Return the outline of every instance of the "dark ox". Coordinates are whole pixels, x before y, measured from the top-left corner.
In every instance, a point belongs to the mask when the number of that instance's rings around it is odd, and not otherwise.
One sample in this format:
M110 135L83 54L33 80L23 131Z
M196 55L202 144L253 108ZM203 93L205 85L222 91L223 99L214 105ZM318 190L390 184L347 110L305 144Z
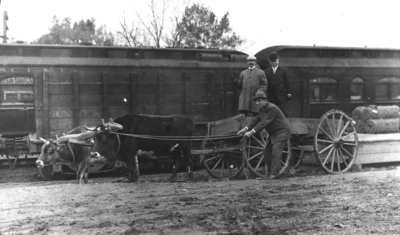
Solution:
M175 180L180 164L179 156L182 153L187 161L188 166L187 171L189 179L193 181L193 161L191 153L191 142L190 138L184 138L184 137L193 135L194 129L194 122L192 118L188 116L179 115L167 116L158 116L138 114L120 116L113 122L101 125L95 128L98 132L94 137L94 143L93 152L99 156L105 158L107 162L115 161L115 157L119 160L125 163L128 173L127 177L129 181L135 182L138 178L138 173L135 158L138 150L147 151L153 151L155 156L171 155L173 162L173 171L170 180ZM150 138L145 138L128 136L132 134L137 135L156 136L171 137L163 140ZM109 131L110 129L118 130L116 132Z
M56 140L51 139L49 140L42 139L44 142L43 146L42 146L40 155L35 164L40 168L54 164L62 164L72 166L76 166L78 170L76 174L79 184L88 183L88 167L93 164L94 164L96 159L91 158L91 149L92 143L86 140L88 138L94 134L89 132L75 135L70 135L64 136Z

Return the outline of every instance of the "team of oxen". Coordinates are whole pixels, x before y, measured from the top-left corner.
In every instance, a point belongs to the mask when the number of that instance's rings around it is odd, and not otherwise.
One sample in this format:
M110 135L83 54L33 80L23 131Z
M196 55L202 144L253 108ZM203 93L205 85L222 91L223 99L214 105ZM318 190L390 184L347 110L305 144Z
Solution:
M191 153L191 137L194 132L194 120L189 116L180 115L166 116L159 116L139 114L131 114L119 117L106 123L103 122L94 128L87 128L87 131L79 134L71 134L60 137L55 140L51 139L47 140L43 139L44 143L41 150L41 154L35 164L40 168L57 163L73 166L78 169L76 174L80 184L88 182L88 167L94 164L102 164L115 163L116 160L123 162L127 170L127 180L134 183L138 178L136 155L139 150L146 151L152 151L157 156L171 155L173 162L173 171L170 180L175 180L180 164L180 156L182 153L187 162L187 171L189 180L193 180L193 159Z

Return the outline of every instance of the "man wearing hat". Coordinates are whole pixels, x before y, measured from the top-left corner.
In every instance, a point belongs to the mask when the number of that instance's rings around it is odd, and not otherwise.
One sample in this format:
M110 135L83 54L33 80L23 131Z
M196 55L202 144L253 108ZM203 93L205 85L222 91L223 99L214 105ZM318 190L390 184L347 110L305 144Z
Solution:
M265 148L264 153L265 158L267 162L267 166L270 173L269 178L272 179L277 178L279 174L281 164L282 152L285 146L288 139L290 139L291 134L290 127L284 115L280 109L275 105L267 100L265 93L261 91L257 91L253 99L259 109L259 114L255 118L251 120L249 124L237 133L239 135L243 135L249 139L252 135L260 133L264 128L269 135L268 142Z
M265 70L265 72L269 86L267 91L268 93L268 98L270 102L271 102L280 108L286 117L288 117L288 114L286 106L288 100L290 100L292 96L291 87L291 81L287 69L283 67L279 66L279 56L275 51L269 54L269 59L271 66Z
M239 98L239 112L245 114L243 115L252 117L257 115L258 111L257 107L253 101L252 103L252 97L256 91L260 91L267 92L268 83L264 71L256 67L256 56L247 56L247 63L249 68L241 72L239 79L234 79L234 84L237 88L242 89Z

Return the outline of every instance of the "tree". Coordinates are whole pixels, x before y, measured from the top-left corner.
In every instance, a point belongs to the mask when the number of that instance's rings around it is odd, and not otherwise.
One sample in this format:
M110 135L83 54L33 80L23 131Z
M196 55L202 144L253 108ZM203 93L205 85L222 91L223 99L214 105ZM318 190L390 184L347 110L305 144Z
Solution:
M96 29L95 19L80 20L79 22L75 22L71 27L71 19L67 17L61 20L54 16L53 19L53 24L51 28L49 33L42 36L38 39L33 42L35 44L55 44L76 45L90 43L97 45L104 46L115 46L115 38L113 34L106 29L105 24Z
M245 41L233 32L230 26L229 15L229 11L224 15L220 21L210 9L199 4L194 4L190 7L187 7L186 9L179 28L181 37L182 37L181 44L190 47L196 47L200 46L208 48L225 48L234 49L242 44Z
M122 31L117 31L117 35L123 39L126 43L126 46L133 47L140 47L151 46L151 43L148 36L147 32L140 28L139 24L134 21L132 22L130 26L127 23L125 17L124 18L123 22L119 22L122 29Z

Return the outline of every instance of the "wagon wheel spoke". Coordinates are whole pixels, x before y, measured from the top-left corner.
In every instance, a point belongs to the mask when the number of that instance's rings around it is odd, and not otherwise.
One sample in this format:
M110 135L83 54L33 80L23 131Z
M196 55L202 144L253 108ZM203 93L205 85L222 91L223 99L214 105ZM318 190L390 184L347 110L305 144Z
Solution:
M337 149L339 150L340 156L342 159L346 166L347 168L348 166L348 164L344 156L343 155L342 148Z
M317 153L321 154L330 148L331 148L335 145L331 144L322 150Z
M325 166L325 165L327 162L327 161L329 158L334 148L333 149L333 144L325 159L322 165Z
M333 172L333 169L336 157L336 148L333 148L333 151L331 165L331 172Z
M329 135L324 131L326 135L327 135L333 139L334 137L335 139L335 135L331 128L331 124L330 126L329 122L327 117L325 120L325 122L328 127L328 129L330 133L330 135Z
M215 159L217 159L217 156L213 156L215 157L208 158L204 160L205 162L212 161Z
M260 146L264 146L266 144L262 141L261 142L262 139L261 137L261 140L260 140L253 135L252 138L257 141L257 142Z
M343 130L345 130L348 124L341 130L340 131L340 127L341 125L343 120L343 116L341 115L338 123L337 130L337 134L336 132L337 136L341 136L343 132Z
M318 142L328 143L329 144L333 144L333 141L325 140L321 139L317 139Z
M264 153L260 152L250 157L248 157L248 160L252 160L257 157L261 155L262 154ZM250 156L249 154L248 156Z
M347 121L345 125L341 131L340 132L338 136L338 137L342 136L344 132L347 128L350 123L350 121Z
M352 134L353 136L357 134L354 132L352 132L342 137L342 139L346 139L350 137Z
M350 157L352 157L352 154L346 150L346 149L341 146L340 149L341 149Z
M337 158L337 162L338 172L342 171L341 170L340 163L340 158L339 154L340 156L339 149L336 150L337 156L336 154Z
M211 170L212 171L214 171L221 161L222 159L223 158L219 158L217 162Z
M320 130L327 136L332 140L335 138L329 134L321 127L317 128Z
M353 146L357 146L355 143L345 142L344 141L343 145Z
M221 166L220 177L222 178L224 170L225 163L225 161L226 163L225 158L223 158Z

